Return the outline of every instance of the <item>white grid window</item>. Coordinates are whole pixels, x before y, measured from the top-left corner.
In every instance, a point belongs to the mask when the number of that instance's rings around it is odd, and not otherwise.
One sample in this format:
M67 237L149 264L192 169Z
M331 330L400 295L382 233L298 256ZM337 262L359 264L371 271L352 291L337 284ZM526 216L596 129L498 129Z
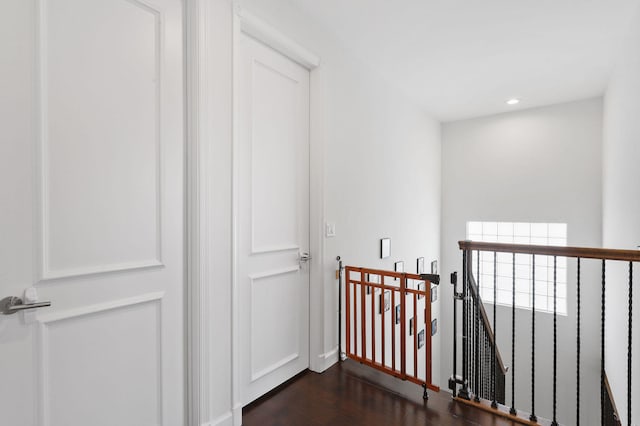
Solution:
M567 246L567 224L559 223L523 223L501 222L467 222L467 239L474 241L540 245ZM535 255L535 311L553 312L553 256ZM515 254L515 305L519 308L532 309L532 256L527 254ZM496 289L498 305L512 306L513 270L513 253L496 253ZM484 302L493 303L494 299L494 252L480 252L479 278L478 274L478 259L477 252L473 251L473 275L479 282L481 298ZM565 257L556 257L557 314L567 315L567 266Z

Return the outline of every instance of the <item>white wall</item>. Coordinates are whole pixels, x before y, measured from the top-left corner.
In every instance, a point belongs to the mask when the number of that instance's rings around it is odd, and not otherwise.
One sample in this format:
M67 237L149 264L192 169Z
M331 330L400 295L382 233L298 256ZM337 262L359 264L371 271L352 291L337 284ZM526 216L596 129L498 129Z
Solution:
M312 358L312 365L321 370L337 360L337 282L334 277L336 255L341 255L346 264L393 269L393 261L404 260L408 271L414 271L416 257L425 257L426 264L439 257L440 233L440 125L424 111L396 91L389 82L378 77L374 70L360 65L356 58L331 40L330 29L321 28L285 0L243 0L239 5L275 27L298 43L321 57L322 63L315 84L319 84L321 96L315 105L321 108L323 152L321 158L312 158L313 162L321 161L324 166L323 218L336 223L337 237L324 240L323 258L324 281L320 290L321 300L311 300L312 304L323 305L324 323L312 332ZM231 340L230 260L231 236L229 231L231 204L231 132L232 30L232 4L230 0L210 0L211 35L215 48L212 54L213 73L211 93L215 117L211 135L214 142L213 166L216 222L213 241L215 253L220 256L215 265L220 278L212 285L216 314L212 332L215 337L212 348L216 365L212 367L212 378L217 383L212 396L214 401L208 421L218 424L229 424L233 401L230 396L232 363L229 344ZM379 241L381 237L392 237L392 257L383 261L379 259ZM439 368L438 354L434 353L434 370ZM433 316L439 315L436 303Z
M526 110L476 119L444 124L442 134L442 275L461 270L462 257L456 241L465 239L466 221L564 222L568 224L568 245L601 246L601 177L602 105L601 98L584 101ZM590 280L595 264L584 268L583 290L582 393L583 420L598 414L599 398L597 376L599 359L597 334L585 332L590 328L599 330L596 315L599 304L597 281ZM565 424L575 424L575 336L575 263L569 262L568 279L568 316L558 318L559 360L558 393L559 397L558 420ZM551 418L552 314L539 313L536 317L536 415ZM531 310L517 309L516 318L516 408L528 411L530 407ZM498 306L498 344L505 363L511 365L511 309ZM448 343L452 338L452 286L445 284L442 288L442 340ZM442 347L441 383L452 374L452 347L445 343ZM511 378L508 374L507 381L509 389ZM492 305L486 305L491 313Z
M640 121L638 117L640 110L640 13L635 18L620 53L620 57L607 89L604 106L603 187L603 243L605 247L635 249L640 243L640 169L637 164L640 158ZM625 425L627 421L627 378L626 359L627 337L627 275L628 265L612 265L608 271L607 312L607 346L606 369L619 412ZM632 419L636 425L640 416L640 359L638 348L640 341L640 327L635 327L634 338L633 381L633 406ZM640 270L635 266L634 321L637 325L640 312L638 277Z

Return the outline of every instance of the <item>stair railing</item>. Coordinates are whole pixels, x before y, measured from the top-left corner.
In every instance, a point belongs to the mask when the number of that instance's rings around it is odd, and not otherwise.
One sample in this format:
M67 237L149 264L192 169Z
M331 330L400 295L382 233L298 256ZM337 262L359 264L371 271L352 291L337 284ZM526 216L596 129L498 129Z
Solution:
M575 424L580 426L581 312L581 261L585 259L597 259L601 264L600 341L600 371L601 425L620 424L605 372L606 267L609 262L626 262L628 266L628 279L626 285L628 293L627 392L626 424L632 426L632 402L632 329L633 267L635 262L640 262L640 251L577 247L550 246L460 241L459 246L463 253L463 266L462 291L458 292L456 284L457 276L452 274L454 286L454 330L453 375L448 383L455 399L524 424L538 424L535 407L536 399L536 314L535 297L531 297L531 333L529 338L531 346L530 397L530 412L526 413L516 409L515 369L516 269L516 255L528 255L531 261L530 275L531 294L536 295L535 261L537 256L549 256L553 263L553 306L552 395L551 425L558 425L557 411L558 399L557 385L558 369L557 357L559 345L557 335L557 258L576 258L577 309L576 328L576 386L575 399L563 394L562 404L575 404ZM496 324L497 278L497 253L507 253L512 255L511 324ZM490 321L481 298L479 286L481 253L493 254L492 282L488 286L493 293L493 320ZM496 343L498 333L511 333L511 397L510 406L505 406L505 382L508 371L504 366ZM458 359L457 341L461 339L461 375L457 375ZM474 277L473 256L475 252L478 266ZM462 313L457 312L460 302Z
M457 323L461 318L462 334L462 375L457 375L457 350L454 350L454 375L449 381L449 388L453 391L454 397L458 396L466 400L473 400L478 403L482 399L492 401L492 405L505 404L505 382L507 371L494 337L493 329L480 294L479 289L472 271L472 258L463 252L464 261L463 276L463 292L457 292L457 274L452 276L452 282L454 286L454 311L458 311L456 301L462 301L462 314L454 314L454 327L457 331ZM454 345L457 345L457 339L454 335Z

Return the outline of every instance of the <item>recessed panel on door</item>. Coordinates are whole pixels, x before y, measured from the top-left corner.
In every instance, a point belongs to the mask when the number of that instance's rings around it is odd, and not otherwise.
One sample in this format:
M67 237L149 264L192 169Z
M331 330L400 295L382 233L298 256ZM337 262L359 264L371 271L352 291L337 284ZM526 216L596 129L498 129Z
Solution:
M41 199L42 266L44 278L49 278L160 264L160 152L161 40L159 11L135 0L56 0L40 2L43 36L39 47L41 80L40 101Z
M299 356L300 346L299 331L300 321L300 311L298 307L301 295L299 269L294 267L251 278L251 325L252 329L251 338L251 381L256 380ZM283 306L289 306L289 309L282 309Z
M300 119L299 94L300 84L304 84L262 62L258 59L254 59L252 70L253 74L251 108L252 131L251 138L251 173L252 252L297 248L299 243L298 232L298 188L296 183L299 178L297 164L300 148L300 140L295 128Z
M98 306L86 311L45 322L41 345L44 349L42 356L42 398L45 409L43 415L51 426L66 426L88 424L96 426L123 425L158 425L162 423L161 400L162 379L161 375L160 298L153 298L142 303L124 301L121 306L109 307Z

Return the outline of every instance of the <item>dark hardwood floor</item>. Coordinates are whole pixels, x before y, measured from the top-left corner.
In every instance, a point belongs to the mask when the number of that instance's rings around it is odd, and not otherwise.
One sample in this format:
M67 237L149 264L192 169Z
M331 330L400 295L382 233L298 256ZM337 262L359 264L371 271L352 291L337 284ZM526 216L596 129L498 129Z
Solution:
M483 425L510 426L516 423L452 401L450 393L429 391L429 401L422 400L422 388L414 384L394 378L353 361L348 360L337 364L321 374L306 371L243 409L243 426L305 426L328 425L336 426L349 425L385 426L396 425Z

